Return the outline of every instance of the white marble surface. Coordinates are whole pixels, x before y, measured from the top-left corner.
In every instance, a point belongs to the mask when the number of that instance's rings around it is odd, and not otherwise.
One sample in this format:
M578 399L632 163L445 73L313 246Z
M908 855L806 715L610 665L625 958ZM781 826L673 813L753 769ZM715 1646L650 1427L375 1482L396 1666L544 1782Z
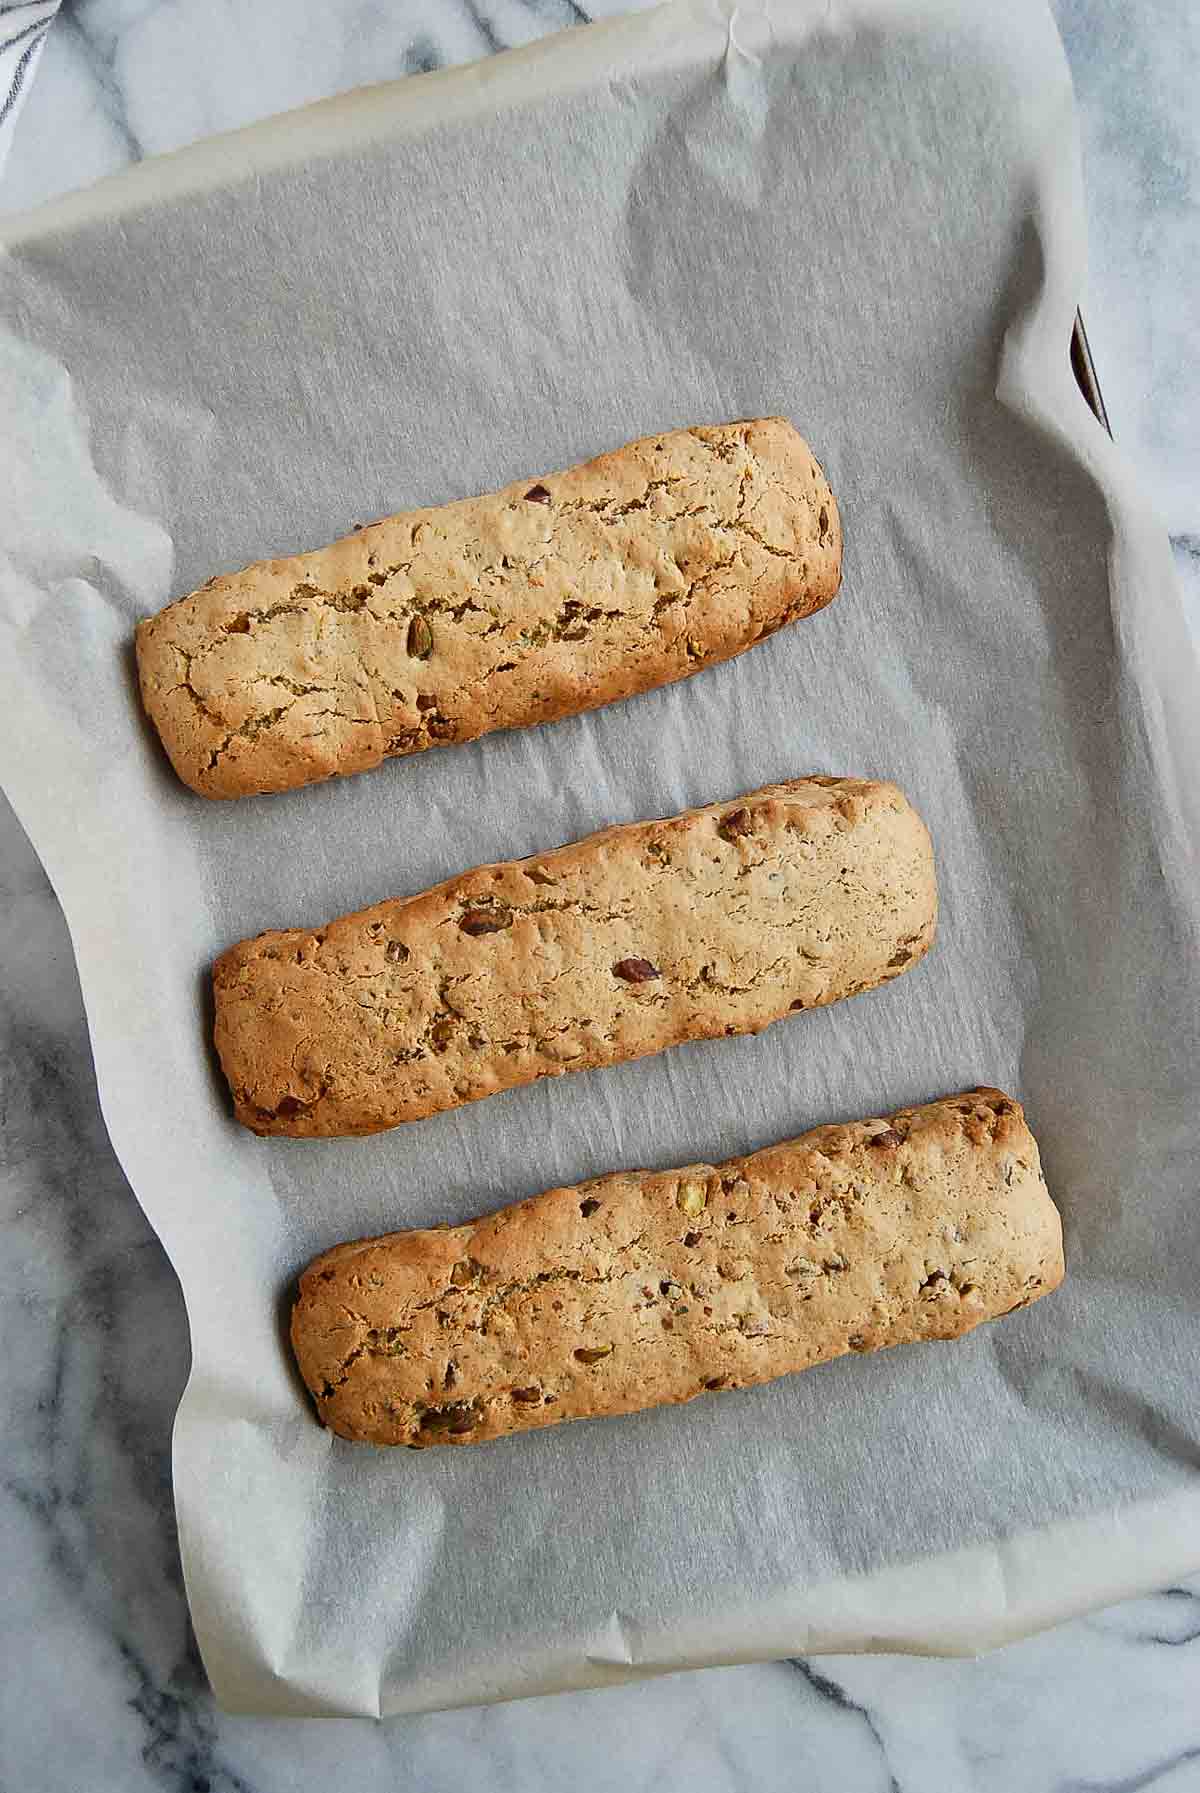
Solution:
M0 1789L268 1793L324 1787L451 1789L737 1789L928 1793L1119 1793L1200 1790L1200 1580L1077 1622L976 1663L865 1657L714 1670L598 1693L382 1724L234 1720L215 1712L188 1632L168 1483L170 1423L187 1371L186 1325L177 1284L112 1155L99 1113L80 998L62 914L8 807L0 809L0 1307L0 1662ZM631 9L620 0L326 0L214 6L211 0L66 0L39 61L32 57L0 192L0 211L17 210L145 155L359 83L473 57L579 20ZM1114 429L1165 514L1200 634L1200 16L1193 0L1057 0L1082 107L1093 250L1086 316ZM0 6L0 44L48 8Z

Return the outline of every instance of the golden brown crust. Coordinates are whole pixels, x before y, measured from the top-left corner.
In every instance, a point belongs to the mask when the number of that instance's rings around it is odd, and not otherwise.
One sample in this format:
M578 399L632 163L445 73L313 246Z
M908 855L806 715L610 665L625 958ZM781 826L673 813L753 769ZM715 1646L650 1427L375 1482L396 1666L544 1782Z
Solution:
M932 943L936 920L936 887L930 839L920 818L892 784L833 778L793 780L668 819L616 827L527 861L479 867L411 899L384 902L318 929L266 933L230 948L215 965L216 1043L241 1122L260 1133L312 1136L374 1132L565 1071L615 1064L692 1039L756 1032L789 1013L880 985L917 962Z
M671 682L741 653L773 631L828 604L840 582L841 529L834 497L811 451L786 419L770 418L650 436L566 471L523 479L494 494L390 517L316 552L257 564L216 579L137 626L137 654L143 702L181 779L202 795L225 798L289 788L375 766L385 758L570 715Z
M384 1444L470 1443L565 1420L626 1412L765 1381L845 1354L923 1339L953 1338L1050 1292L1063 1278L1061 1223L1042 1179L1038 1151L1018 1103L986 1087L879 1119L825 1127L720 1166L698 1165L663 1173L627 1172L546 1193L464 1226L394 1234L337 1247L314 1261L302 1275L290 1329L297 1361L324 1423L345 1438Z

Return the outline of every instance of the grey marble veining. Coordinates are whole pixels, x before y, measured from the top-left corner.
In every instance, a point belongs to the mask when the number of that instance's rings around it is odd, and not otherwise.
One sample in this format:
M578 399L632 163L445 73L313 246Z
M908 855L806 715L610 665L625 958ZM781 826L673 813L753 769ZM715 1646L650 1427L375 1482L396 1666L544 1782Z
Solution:
M770 1793L1121 1793L1200 1790L1200 1579L1071 1624L975 1663L872 1657L713 1670L579 1696L393 1722L232 1720L214 1710L189 1630L170 1497L170 1422L187 1373L186 1321L177 1281L114 1160L102 1124L69 940L50 886L6 804L0 813L0 1402L4 1423L0 1477L0 1790L105 1793L273 1793L322 1787L450 1789L749 1789ZM484 54L582 19L574 0L421 0L335 5L269 0L216 13L208 0L66 0L30 84L0 187L0 210L14 210L158 151L334 91ZM1200 626L1200 113L1193 96L1200 59L1200 13L1191 0L1058 0L1082 109L1093 245L1087 317L1114 428L1165 513ZM633 9L619 0L587 1L590 17Z

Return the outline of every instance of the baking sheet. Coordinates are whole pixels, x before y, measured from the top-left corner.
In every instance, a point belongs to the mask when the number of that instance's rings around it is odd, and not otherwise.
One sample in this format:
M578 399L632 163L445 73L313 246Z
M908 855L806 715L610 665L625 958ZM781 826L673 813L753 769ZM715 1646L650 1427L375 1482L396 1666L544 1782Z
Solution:
M1072 382L1068 351L1083 257L1076 129L1063 54L1040 5L833 4L675 5L462 70L351 96L145 166L11 224L0 257L0 617L4 631L3 782L61 895L78 957L105 1116L125 1170L180 1272L192 1330L193 1372L175 1425L175 1493L192 1616L217 1697L236 1710L381 1714L514 1696L696 1664L825 1649L972 1650L1200 1566L1197 842L1200 690L1163 532ZM876 1113L987 1080L1025 1100L1067 1225L1069 1280L1059 1295L951 1347L906 1348L677 1410L571 1426L464 1451L378 1453L334 1440L315 1424L283 1345L289 1281L312 1254L343 1237L465 1217L562 1180L743 1152L826 1119ZM827 612L687 684L555 726L392 764L357 779L232 805L208 805L177 783L135 704L132 623L217 570L328 540L362 520L558 467L652 429L780 411L813 441L841 500L847 539L844 592ZM207 966L228 942L270 925L313 924L387 894L410 893L475 862L538 851L612 821L664 814L812 770L896 777L931 824L942 886L942 937L927 963L889 988L767 1031L526 1089L368 1141L258 1141L235 1126L208 1047Z

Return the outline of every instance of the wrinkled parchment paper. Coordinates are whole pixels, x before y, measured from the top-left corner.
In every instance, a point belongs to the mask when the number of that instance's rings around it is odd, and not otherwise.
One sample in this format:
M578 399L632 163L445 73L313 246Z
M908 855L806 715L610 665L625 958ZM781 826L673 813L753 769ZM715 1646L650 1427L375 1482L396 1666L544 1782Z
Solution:
M2 778L62 897L79 961L105 1115L126 1171L181 1275L195 1362L175 1430L175 1486L188 1592L218 1698L238 1710L374 1714L488 1700L695 1664L831 1649L972 1650L1200 1566L1197 845L1200 689L1160 528L1070 382L1067 339L1082 277L1079 170L1069 79L1049 18L1038 5L834 4L669 8L457 72L352 96L146 166L16 223L0 258L0 602L3 624ZM1025 1100L1067 1228L1070 1280L1056 1296L955 1346L910 1347L691 1406L422 1456L344 1445L318 1428L283 1345L290 1279L314 1252L350 1236L451 1219L616 1167L722 1159L831 1118L867 1115L985 1080ZM692 682L579 719L287 795L212 806L179 785L135 704L132 624L215 571L328 540L360 521L556 468L650 430L782 411L810 437L843 504L845 588L831 610ZM811 770L896 777L931 824L944 899L940 941L928 962L887 989L740 1039L543 1084L366 1141L259 1141L235 1126L208 1045L207 966L225 944L270 925L305 924L617 821L668 813Z

